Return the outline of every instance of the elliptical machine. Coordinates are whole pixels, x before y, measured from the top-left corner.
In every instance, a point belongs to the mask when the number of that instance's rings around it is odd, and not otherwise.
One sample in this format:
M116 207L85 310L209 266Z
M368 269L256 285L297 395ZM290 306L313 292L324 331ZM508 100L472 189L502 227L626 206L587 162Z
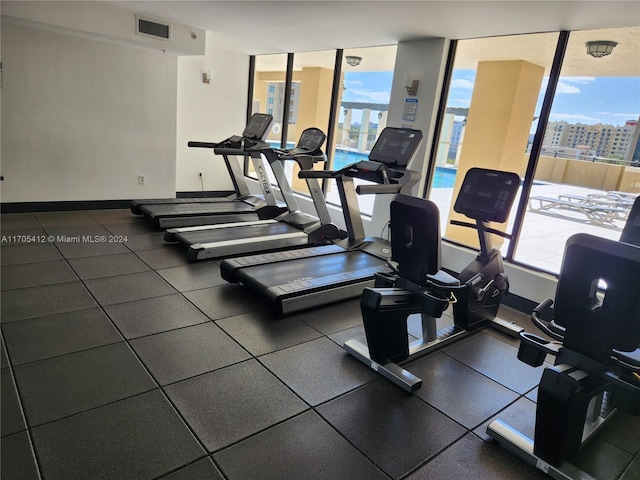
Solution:
M345 350L379 373L409 392L413 392L421 387L422 381L399 365L455 341L484 326L491 325L515 337L523 329L495 317L501 302L509 287L500 252L492 247L490 233L510 238L509 235L489 227L489 221L504 223L507 218L520 184L520 177L514 173L477 168L472 168L467 172L454 206L455 211L473 219L475 223L452 221L455 225L476 228L480 241L480 251L474 261L455 278L440 269L440 239L439 214L437 206L432 201L400 195L391 203L391 243L394 274L377 274L374 287L365 289L361 298L361 308L368 347L356 340L348 340L344 345ZM421 313L422 337L409 343L407 320L411 314ZM454 313L454 325L437 331L436 321L452 302Z

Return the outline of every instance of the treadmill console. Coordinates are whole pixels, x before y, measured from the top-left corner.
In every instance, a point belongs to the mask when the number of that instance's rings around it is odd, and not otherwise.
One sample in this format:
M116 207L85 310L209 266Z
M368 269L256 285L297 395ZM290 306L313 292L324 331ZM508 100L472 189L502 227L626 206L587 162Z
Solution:
M303 131L295 148L290 151L294 154L299 153L314 153L319 151L327 136L320 130L312 127L313 128L308 128Z
M242 134L245 139L257 140L261 140L265 138L273 120L272 115L261 113L254 113L249 120L249 121Z
M465 215L470 218L482 221L493 221L502 223L506 221L520 185L520 177L515 173L477 168L470 168L466 174L461 189L454 206L454 211Z
M413 156L422 139L422 132L418 130L400 128L386 127L382 132L372 149L369 155L369 160L379 162L394 167L405 168Z

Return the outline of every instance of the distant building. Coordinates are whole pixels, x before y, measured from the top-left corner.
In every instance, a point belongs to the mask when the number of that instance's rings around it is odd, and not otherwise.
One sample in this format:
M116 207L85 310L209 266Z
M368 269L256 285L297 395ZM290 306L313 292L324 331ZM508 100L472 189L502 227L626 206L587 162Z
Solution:
M636 131L639 123L635 120L628 120L623 127L598 123L593 125L581 124L571 124L565 121L553 122L548 122L543 141L543 148L552 147L564 147L580 149L588 149L594 151L596 156L613 158L626 159L631 151L635 150L636 144L632 145L634 139L637 138Z
M266 113L273 115L274 118L278 119L283 118L285 82L267 82ZM299 102L300 82L292 82L288 121L289 125L295 125L297 122Z

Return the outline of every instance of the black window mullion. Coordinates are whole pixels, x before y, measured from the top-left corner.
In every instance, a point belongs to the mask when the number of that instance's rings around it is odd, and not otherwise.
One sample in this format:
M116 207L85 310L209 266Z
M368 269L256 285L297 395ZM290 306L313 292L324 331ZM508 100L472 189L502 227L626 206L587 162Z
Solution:
M427 198L430 193L432 179L435 169L443 119L446 112L446 105L448 97L450 85L453 73L453 69L457 44L457 40L451 40L450 43L444 74L442 91L440 97L436 119L434 126L434 135L430 151L425 184L423 191L423 198Z
M254 54L249 57L249 67L248 88L248 92L246 112L246 122L247 124L253 112L253 100L255 84L255 68L256 58ZM245 155L244 160L244 164L243 168L245 177L249 175L249 157Z
M285 79L285 89L283 103L283 114L281 134L281 148L286 148L287 143L289 120L289 111L290 107L292 86L293 71L294 53L287 53L287 63Z
M339 112L342 89L341 79L342 69L343 49L337 49L335 58L333 82L332 87L330 109L327 130L327 135L325 151L328 159L323 169L329 169L332 164L333 151L335 140L335 133L339 117L338 112ZM322 191L326 196L328 185L328 180L322 179Z

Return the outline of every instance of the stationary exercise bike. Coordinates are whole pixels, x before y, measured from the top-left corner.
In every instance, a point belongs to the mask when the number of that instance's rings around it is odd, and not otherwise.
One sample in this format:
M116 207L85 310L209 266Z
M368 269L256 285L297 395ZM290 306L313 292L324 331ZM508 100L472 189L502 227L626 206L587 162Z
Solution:
M344 343L345 350L410 393L421 387L422 381L399 365L459 339L484 326L492 325L516 337L522 329L495 317L502 299L509 287L500 252L492 247L490 233L509 238L509 235L489 227L489 221L504 223L507 218L520 184L519 175L512 173L472 167L466 174L454 207L455 211L473 219L475 223L452 221L453 224L477 229L480 241L480 251L474 261L455 278L440 269L440 241L439 214L437 206L429 200L400 195L391 203L391 238L393 274L377 274L374 287L365 289L361 298L361 308L368 347L354 339ZM409 316L420 312L422 323L422 336L410 344L407 322ZM436 322L449 305L453 303L454 325L437 331Z
M557 480L579 479L588 480L593 478L570 463L571 457L619 410L634 415L640 415L640 283L640 248L629 243L619 242L585 234L576 234L567 240L555 301L547 299L534 310L531 317L534 324L555 341L551 341L523 331L517 359L535 367L542 365L547 355L556 356L555 366L544 369L538 390L534 439L529 438L500 420L492 421L486 432L509 451Z

